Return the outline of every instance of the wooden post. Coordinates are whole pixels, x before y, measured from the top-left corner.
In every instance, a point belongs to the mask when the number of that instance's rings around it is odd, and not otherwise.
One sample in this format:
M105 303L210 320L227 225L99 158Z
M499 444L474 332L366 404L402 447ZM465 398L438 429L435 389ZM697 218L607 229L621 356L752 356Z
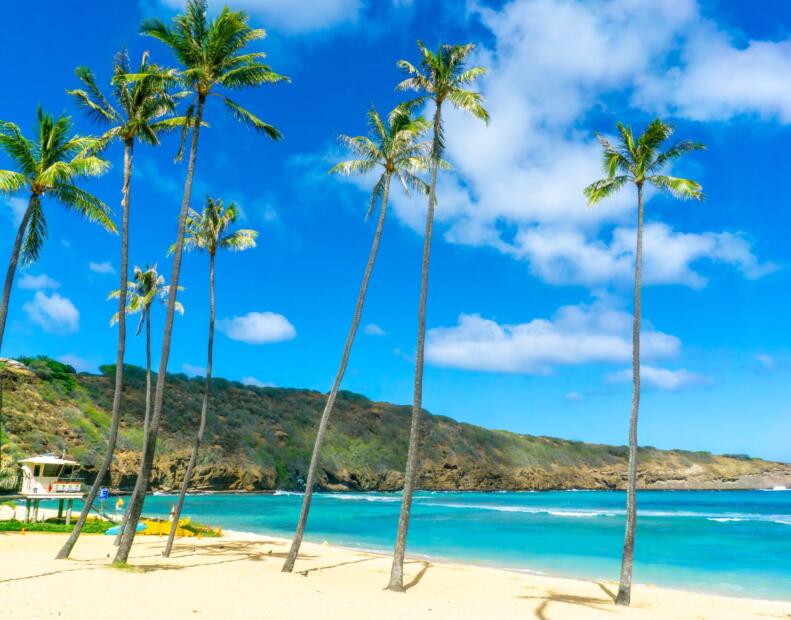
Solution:
M38 521L39 511L40 500L36 499L34 500L33 517L33 521L36 522Z
M58 512L57 516L59 520L63 517L64 503L64 499L60 499L59 501L58 508Z
M73 503L73 499L69 498L67 503L66 520L66 524L70 526L71 520Z
M31 514L31 502L30 498L26 498L25 501L25 511L24 520L25 522L29 522Z

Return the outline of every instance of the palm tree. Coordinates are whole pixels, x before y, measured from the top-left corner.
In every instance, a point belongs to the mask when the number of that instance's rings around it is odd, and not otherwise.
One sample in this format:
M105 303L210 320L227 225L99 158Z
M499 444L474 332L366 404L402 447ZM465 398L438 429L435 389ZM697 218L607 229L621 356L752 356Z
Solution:
M6 275L0 307L0 350L2 344L12 286L20 256L24 265L36 262L47 235L46 215L43 206L43 197L50 197L68 209L75 211L85 219L98 223L111 232L118 232L109 215L109 208L99 199L78 186L75 182L84 177L99 176L108 169L109 163L96 155L94 151L100 143L97 139L72 134L72 124L69 117L62 115L56 120L39 106L35 142L26 138L16 124L0 120L0 147L16 165L17 170L0 170L0 193L12 194L25 189L29 194L28 203L18 227Z
M620 136L616 146L600 135L596 135L603 148L603 164L607 177L589 185L584 191L590 206L615 193L629 183L634 184L637 190L637 227L635 273L632 365L633 373L633 392L629 436L629 457L627 491L627 518L619 589L616 600L616 604L628 606L630 602L636 519L636 497L638 446L637 431L640 392L640 336L643 236L643 187L647 183L676 198L702 200L703 196L700 185L692 180L659 174L666 166L688 152L703 149L703 144L690 141L679 141L663 152L659 150L662 144L672 136L673 129L658 118L649 124L644 133L635 140L630 128L618 122L617 126Z
M335 400L343 378L362 312L368 285L376 257L386 215L391 177L395 175L405 190L415 189L426 194L428 189L426 183L415 174L426 169L430 145L424 142L418 142L419 137L428 129L428 123L423 117L413 118L404 108L398 108L392 112L386 126L374 108L368 114L370 137L340 135L340 141L359 158L337 164L330 172L346 175L363 175L381 167L381 173L373 189L366 218L374 212L377 201L381 201L381 209L368 260L364 273L351 326L348 333L339 368L327 400L320 422L309 467L301 511L290 550L282 570L287 573L292 571L300 548L310 508L322 444Z
M122 50L114 58L111 86L115 106L101 91L90 68L81 66L75 72L85 88L67 91L86 112L89 117L107 127L102 139L104 144L118 140L124 144L124 162L122 196L122 220L118 342L115 375L115 385L109 436L104 458L86 498L78 521L57 556L58 560L68 558L84 526L94 500L111 465L119 427L126 335L125 314L123 310L126 304L126 284L128 276L128 224L134 140L155 146L159 144L159 134L184 124L184 118L164 118L174 112L176 97L167 90L175 83L176 73L172 70L164 70L148 62L148 53L144 53L135 80L130 79L131 65L126 51Z
M287 81L285 77L275 73L261 61L265 55L261 52L245 52L245 46L266 36L263 29L251 29L248 25L248 16L243 12L233 12L227 6L212 20L207 19L207 4L205 0L189 0L184 14L176 16L171 27L156 19L148 20L141 26L141 32L167 44L183 66L182 75L183 83L195 98L187 109L191 130L190 147L184 191L178 222L178 231L174 248L171 286L178 286L187 214L191 195L199 132L202 122L205 104L209 96L219 96L237 120L275 140L282 138L279 131L216 90L222 88L233 90ZM135 534L152 465L163 401L175 306L175 295L170 295L167 307L160 363L149 429L140 470L141 492L130 508L129 526L125 529L114 562L122 564L127 560ZM184 126L182 145L185 141L188 127Z
M257 231L244 229L228 232L228 227L236 221L238 214L237 208L233 202L224 209L222 201L207 197L206 206L201 214L191 209L187 219L184 245L184 249L207 251L209 258L209 322L206 372L204 392L198 429L175 509L171 528L163 555L168 558L171 552L186 493L189 486L206 426L211 383L215 312L215 257L218 250L242 251L255 247L256 243Z
M444 136L442 116L442 106L446 102L488 123L489 116L482 104L483 99L480 93L465 88L487 72L483 67L464 68L467 58L474 49L474 45L440 45L435 54L419 40L418 45L422 58L419 68L404 60L398 61L398 65L409 77L398 84L397 90L414 90L421 93L418 97L402 105L409 109L434 101L433 136L431 155L431 173L422 263L421 288L418 313L418 327L413 405L409 445L405 471L403 494L388 590L403 592L403 566L413 493L417 474L419 445L419 428L422 405L426 301L427 297L431 240L436 197L436 181L444 146Z
M135 265L133 280L127 283L127 295L126 314L140 314L136 335L140 334L143 325L145 325L146 355L146 389L145 410L143 424L143 443L147 437L150 418L152 389L151 372L151 340L150 336L151 316L151 308L154 302L158 299L166 304L171 288L165 284L164 277L158 274L156 265L142 269ZM117 546L120 542L121 534L128 520L129 508L139 494L140 482L138 477L114 544ZM184 311L181 302L175 302L175 310L183 315ZM116 311L111 320L111 326L120 320L120 313ZM120 298L121 290L111 292L109 298Z

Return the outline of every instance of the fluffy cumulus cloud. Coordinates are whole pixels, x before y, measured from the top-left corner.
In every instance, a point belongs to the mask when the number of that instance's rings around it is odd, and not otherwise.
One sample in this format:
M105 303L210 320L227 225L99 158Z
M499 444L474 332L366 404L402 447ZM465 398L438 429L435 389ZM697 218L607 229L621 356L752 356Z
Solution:
M447 156L456 170L440 177L437 219L444 224L445 238L454 243L492 247L529 263L532 273L550 284L600 285L615 280L627 281L633 264L633 193L626 191L588 209L581 189L601 176L600 147L585 125L588 114L618 96L649 113L668 111L695 119L726 118L743 113L791 117L790 45L785 42L752 42L741 48L702 15L695 0L659 0L649 3L632 0L513 0L494 10L473 5L472 11L492 34L493 44L478 50L474 61L491 69L480 85L492 118L488 126L448 107L446 115ZM713 262L734 266L749 278L761 277L775 268L756 259L748 239L736 231L687 234L650 220L645 242L648 284L676 283L698 288L706 284L705 268ZM400 218L418 231L422 225L423 203L394 194L393 205ZM696 93L706 101L693 100Z
M755 359L763 370L774 370L777 364L775 358L768 354L756 354Z
M784 123L791 123L791 39L775 41L748 41L743 44L733 41L729 35L718 31L708 24L701 24L691 32L681 55L681 63L660 74L647 75L641 80L635 98L637 103L697 120L727 120L736 116L748 115L777 119Z
M283 315L271 312L250 312L242 316L223 319L217 322L217 328L231 339L245 342L249 344L262 344L290 340L296 337L296 329Z
M89 264L89 269L93 272L99 274L107 274L107 275L115 273L115 269L109 261L98 262L91 261Z
M518 232L511 250L515 255L529 259L532 272L547 282L554 284L579 284L593 286L615 281L631 282L634 276L635 228L615 227L609 240L588 240L581 230L537 226ZM672 230L667 224L655 222L646 225L644 232L644 280L646 284L683 284L697 289L707 285L707 278L695 269L699 262L705 260L732 265L748 279L760 278L778 268L772 262L760 263L752 252L748 241L741 235L728 232L683 233Z
M79 330L79 312L72 302L68 299L55 292L48 294L37 290L33 299L23 305L23 309L31 321L41 327L46 331L52 333L66 334L73 333Z
M649 366L641 365L640 369L641 385L667 391L680 391L696 387L710 385L714 382L709 376L689 371L683 368L674 370ZM614 383L627 383L632 381L632 370L629 368L607 375L608 381Z
M30 290L53 289L59 288L59 283L48 275L44 274L34 275L25 272L20 278L18 282L18 288Z
M471 370L511 373L538 374L549 374L555 366L602 362L619 363L631 359L631 315L600 300L588 305L562 306L551 319L536 319L522 324L502 324L475 314L462 314L455 326L434 328L427 332L426 359L434 365ZM656 330L646 322L642 337L642 353L645 359L657 359L676 356L682 345L677 337Z
M289 0L236 0L232 7L236 10L243 10L257 17L268 28L274 28L292 33L303 33L329 29L350 22L356 22L363 5L362 0L311 0L302 4ZM183 0L163 0L163 4L175 10L181 10L184 4ZM224 6L225 2L211 0L209 4L211 9Z

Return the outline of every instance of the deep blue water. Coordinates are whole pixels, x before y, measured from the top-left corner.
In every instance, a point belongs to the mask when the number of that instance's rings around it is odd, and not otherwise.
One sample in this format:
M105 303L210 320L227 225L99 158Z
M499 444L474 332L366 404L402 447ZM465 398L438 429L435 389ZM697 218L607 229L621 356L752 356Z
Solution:
M492 493L420 492L415 495L408 545L408 553L552 574L617 580L623 539L625 494L620 492L592 491L514 492ZM643 491L638 493L638 523L634 579L638 582L742 596L791 599L791 491ZM401 497L395 493L316 493L305 537L309 540L377 550L391 551ZM201 522L221 523L225 529L291 536L301 501L301 494L279 492L273 495L246 494L192 495L187 498L183 514ZM146 499L145 513L166 516L175 500L174 496L153 496Z

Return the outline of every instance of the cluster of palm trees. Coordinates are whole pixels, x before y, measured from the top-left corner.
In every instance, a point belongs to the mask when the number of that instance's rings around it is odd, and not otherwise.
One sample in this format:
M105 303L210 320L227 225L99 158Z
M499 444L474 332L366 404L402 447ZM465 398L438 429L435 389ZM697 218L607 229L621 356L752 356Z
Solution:
M29 141L13 123L0 122L0 146L17 166L17 170L0 170L0 193L29 192L29 200L18 229L4 285L0 319L0 348L17 263L35 262L47 234L43 200L53 200L116 233L108 205L76 185L81 179L102 174L110 165L102 156L107 145L117 140L123 144L120 285L109 297L118 299L118 309L111 321L119 326L114 395L107 450L76 525L57 557L68 558L81 532L93 502L111 466L120 421L127 314L140 314L137 335L146 327L146 404L143 424L143 450L136 484L118 537L115 564L127 562L150 477L161 419L174 315L184 310L177 300L183 251L203 250L209 257L209 318L206 375L200 417L164 554L170 555L178 521L206 427L211 386L215 303L215 256L220 249L238 251L255 247L257 232L252 230L230 230L238 215L235 204L208 197L202 213L189 208L200 132L206 125L207 104L217 96L236 120L272 139L280 140L280 132L228 97L226 92L289 81L263 63L264 53L248 51L249 44L266 36L264 30L249 27L247 14L225 8L210 20L205 0L188 0L185 12L175 17L171 26L154 19L142 23L141 32L166 44L180 64L178 69L159 67L145 54L134 69L125 51L116 55L109 97L105 96L88 67L75 70L82 87L67 91L91 119L106 126L100 138L73 135L69 117L54 118L39 109L37 139ZM402 499L388 590L404 591L403 567L413 494L419 470L425 330L431 244L438 172L450 166L443 160L444 140L443 110L449 105L487 123L489 119L481 94L470 88L487 70L467 65L474 45L441 45L434 51L419 42L419 64L401 60L396 64L406 75L395 89L416 92L416 96L398 105L385 119L374 108L368 112L369 136L339 137L355 158L338 164L329 172L344 175L376 175L366 218L380 210L353 317L337 372L320 419L296 530L282 571L293 571L306 527L319 466L323 441L356 335L381 238L393 179L408 193L415 192L427 199L418 317L413 408ZM700 186L693 181L664 175L660 171L686 152L702 148L700 144L682 140L661 152L673 129L657 119L637 138L619 122L619 139L615 145L600 135L607 176L584 189L590 206L630 184L636 185L638 206L633 344L634 393L630 425L626 531L618 603L629 604L636 517L637 451L637 421L640 392L640 294L642 275L643 191L646 183L680 198L702 199ZM188 149L186 176L175 244L168 250L174 260L169 286L154 266L134 267L133 279L128 282L128 253L130 194L135 143L158 147L162 133L180 131L178 158ZM164 302L166 309L159 367L153 386L151 355L151 309L156 301ZM430 121L419 113L422 109L433 114Z

